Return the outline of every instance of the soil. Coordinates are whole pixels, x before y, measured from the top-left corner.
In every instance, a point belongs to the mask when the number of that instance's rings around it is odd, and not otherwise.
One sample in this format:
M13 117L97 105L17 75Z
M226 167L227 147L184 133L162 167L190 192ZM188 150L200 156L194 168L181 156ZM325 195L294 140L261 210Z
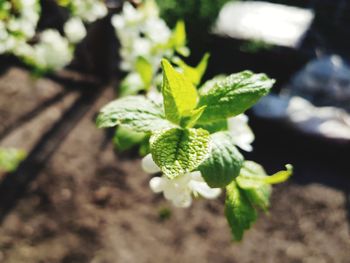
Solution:
M42 79L34 83L25 70L12 67L0 76L0 99L1 145L23 147L29 151L29 157L14 174L4 175L0 188L0 216L3 221L0 230L0 262L13 263L53 263L178 262L230 262L247 263L251 262L286 263L348 263L350 256L349 206L350 183L346 160L341 158L349 154L349 145L335 145L329 142L316 141L301 135L293 135L289 128L283 129L258 120L253 120L252 124L256 131L255 153L247 156L261 162L270 173L283 168L284 163L291 162L296 168L295 174L289 182L275 187L270 215L262 215L241 243L232 243L230 232L223 214L223 197L216 201L197 200L190 209L175 209L160 196L152 193L148 186L150 176L141 171L139 160L133 152L123 155L116 154L111 143L110 133L95 127L94 120L100 107L114 98L113 85L98 88L87 93L79 91L67 92L67 86L48 79ZM63 92L63 97L51 99ZM289 140L285 140L285 134L290 134ZM18 183L20 191L13 190Z

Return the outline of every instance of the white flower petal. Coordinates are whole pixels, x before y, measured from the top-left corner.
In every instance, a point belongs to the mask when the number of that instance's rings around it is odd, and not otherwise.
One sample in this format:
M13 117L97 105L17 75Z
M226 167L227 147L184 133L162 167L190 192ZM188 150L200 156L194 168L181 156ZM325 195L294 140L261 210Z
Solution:
M228 129L232 135L234 139L235 144L242 149L246 151L252 151L253 147L252 149L251 143L254 141L255 137L253 133L248 124L248 117L243 114L238 115L238 116L231 118L228 119Z
M219 188L211 188L204 182L191 181L190 184L190 186L194 194L196 194L196 193L207 199L214 199L218 197L221 193L221 189Z
M187 193L182 195L181 195L176 198L172 200L174 205L174 206L184 208L188 208L192 203L192 199L191 194Z
M142 161L142 167L144 171L151 174L160 172L161 171L160 169L155 162L154 162L151 154L149 154L143 158Z
M153 192L157 193L161 193L164 189L164 179L161 177L155 177L151 179L149 183L150 187L151 188Z
M77 43L81 41L86 35L86 29L81 19L76 17L70 19L65 23L64 27L64 31L66 36L71 43Z

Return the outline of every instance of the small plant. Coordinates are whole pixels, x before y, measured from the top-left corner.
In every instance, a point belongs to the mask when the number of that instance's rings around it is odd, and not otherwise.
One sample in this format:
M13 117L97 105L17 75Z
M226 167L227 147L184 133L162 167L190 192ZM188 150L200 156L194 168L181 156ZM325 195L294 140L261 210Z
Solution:
M247 118L241 114L251 107L262 97L267 95L275 82L264 74L255 74L249 71L245 71L225 77L218 77L207 82L197 90L189 72L193 72L180 67L181 72L175 69L167 60L163 59L161 64L163 71L163 82L161 90L162 102L141 95L124 97L111 102L102 109L97 119L97 126L102 128L119 126L140 134L146 134L149 141L145 151L151 153L144 158L142 163L145 170L150 173L163 173L160 177L151 178L150 186L154 192L161 193L176 206L187 207L191 205L192 199L200 196L210 199L216 198L224 189L226 193L225 212L235 240L241 240L244 232L257 219L257 209L267 210L271 191L271 185L285 181L292 174L292 166L286 165L287 169L269 177L261 166L251 161L246 161L236 146L251 151L250 143L254 138L246 124ZM240 137L242 126L245 136Z

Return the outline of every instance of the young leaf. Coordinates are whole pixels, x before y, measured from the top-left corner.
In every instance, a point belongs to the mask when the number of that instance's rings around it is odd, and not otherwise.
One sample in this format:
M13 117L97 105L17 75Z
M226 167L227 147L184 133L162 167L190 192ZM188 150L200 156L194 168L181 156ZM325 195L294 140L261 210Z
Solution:
M195 67L192 67L188 65L182 60L179 58L175 58L174 61L182 70L184 74L195 86L199 85L204 74L207 68L208 62L210 56L207 52L203 57L199 64Z
M256 221L257 217L257 213L255 209L250 202L243 191L238 187L235 181L232 181L226 188L225 213L229 224L231 228L231 230L234 240L238 241L242 240L244 231L249 229L254 222Z
M270 176L264 178L264 182L268 184L275 184L282 183L289 179L289 178L293 173L293 166L289 164L286 165L286 170L282 171L280 171Z
M293 169L292 165L286 165L286 170L275 173L274 175L268 176L263 168L258 164L254 162L250 161L245 161L240 174L240 176L236 179L241 188L247 189L250 188L257 188L261 186L261 184L274 184L281 183L285 181L292 175Z
M155 162L161 169L166 176L172 179L182 174L187 173L198 167L207 157L209 152L209 133L202 129L186 129L174 128L156 133L151 137L150 141L152 157Z
M186 32L185 25L184 21L181 20L176 23L176 24L171 37L170 40L170 46L174 48L180 55L185 56L185 57L189 55L189 52L187 48L186 47Z
M136 63L136 70L139 74L141 78L144 85L144 89L148 90L151 86L152 81L153 77L153 68L149 61L143 57L138 57Z
M123 126L119 126L116 130L113 140L113 142L119 152L122 152L130 149L137 145L141 144L145 139L147 136L147 134L143 133L136 132Z
M229 132L219 132L211 135L211 140L212 144L210 156L197 168L201 171L203 177L209 186L213 188L224 187L230 183L235 178L239 175L244 159L236 147L233 139Z
M196 107L198 100L198 96L197 91L190 81L186 79L184 75L176 71L170 64L167 60L163 59L162 61L163 75L163 84L162 91L164 102L164 106L165 114L168 120L176 124L180 123L182 117L190 115L191 111Z
M207 106L203 106L203 107L196 109L193 110L188 117L185 117L181 120L180 125L181 127L185 127L190 128L194 126L204 111L206 107Z
M287 164L287 171L281 171L272 176L268 176L262 167L258 164L254 162L250 161L246 161L243 166L241 170L240 175L237 177L236 181L239 186L246 194L249 199L253 205L265 210L266 212L269 206L269 201L272 189L271 184L278 183L282 182L286 180L291 176L292 172L292 166Z
M113 127L118 125L122 125L126 128L132 129L133 131L140 132L152 132L152 131L174 127L175 126L165 119L163 112L160 106L156 104L152 101L142 96L129 96L111 102L102 108L97 118L96 124L100 128Z
M202 95L206 94L210 90L220 81L224 81L225 80L227 76L225 75L218 75L213 78L209 80L206 81L199 89L199 94Z
M255 74L249 71L245 71L228 76L223 81L219 81L210 89L205 91L201 91L201 96L199 106L202 106L206 105L207 107L199 120L200 123L207 123L235 116L242 113L255 104L258 100L269 92L275 81L269 78L264 74Z

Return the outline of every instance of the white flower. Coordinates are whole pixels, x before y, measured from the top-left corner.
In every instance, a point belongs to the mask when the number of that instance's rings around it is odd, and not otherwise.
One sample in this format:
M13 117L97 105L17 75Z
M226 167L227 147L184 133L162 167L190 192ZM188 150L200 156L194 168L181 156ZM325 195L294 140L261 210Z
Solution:
M163 192L165 199L172 201L173 204L178 207L189 207L192 202L192 196L196 197L201 196L208 199L213 199L218 197L221 192L221 188L210 188L204 180L200 172L195 170L195 172L187 173L179 176L174 179L170 179L164 176L160 177L155 177L150 180L150 187L155 193L159 193ZM148 154L142 161L142 166L144 170L148 173L155 173L160 172L160 170L153 160L151 154Z
M165 22L157 17L158 18L154 18L148 19L145 23L144 28L144 32L147 37L152 41L155 43L160 43L158 44L166 43L169 39L171 35L171 31L170 30L167 26Z
M154 1L150 0L146 0L139 8L134 8L130 3L125 2L123 6L123 10L120 14L112 16L112 24L114 27L119 40L121 44L120 53L122 60L121 65L121 69L125 71L135 71L137 57L142 56L148 60L152 65L155 73L159 70L160 64L160 60L166 55L171 55L173 51L171 50L165 45L169 40L171 36L171 31L160 17L158 8Z
M6 18L2 21L0 21L0 53L15 53L16 49L24 44L35 35L35 30L39 19L40 7L38 0L19 0L14 3L10 1L1 4L2 11L1 9L2 15ZM14 9L12 5L16 4L16 8ZM15 15L12 11L16 9Z
M70 42L75 44L76 43L80 42L86 35L86 29L81 19L77 17L73 17L66 22L64 26L64 31L66 36Z
M58 31L51 29L49 29L42 32L40 38L40 42L32 47L32 51L28 54L24 55L25 59L29 61L37 67L41 69L50 70L55 70L60 69L69 64L72 59L72 51L70 48L68 40L60 35Z
M107 8L103 2L98 0L71 0L74 12L73 13L85 21L90 22L90 23L95 21L100 18L105 17L108 11Z
M248 117L244 114L240 114L240 115L228 119L228 129L232 135L234 139L235 144L242 149L248 152L252 151L253 149L251 143L254 141L255 137L251 129L248 124Z

